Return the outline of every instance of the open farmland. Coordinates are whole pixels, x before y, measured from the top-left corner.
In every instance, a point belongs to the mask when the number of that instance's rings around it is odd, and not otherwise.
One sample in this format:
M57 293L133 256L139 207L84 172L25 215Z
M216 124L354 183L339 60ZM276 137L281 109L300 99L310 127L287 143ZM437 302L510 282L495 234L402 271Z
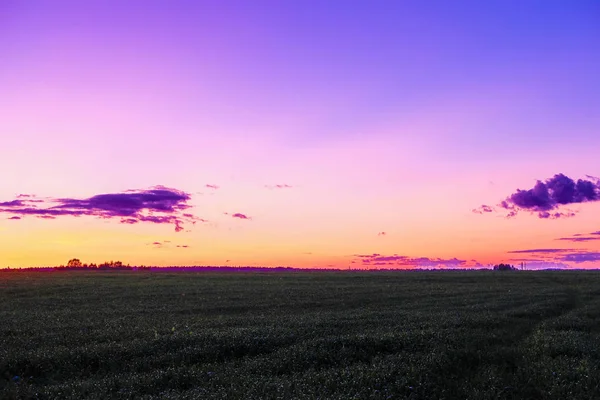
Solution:
M0 272L0 398L196 398L209 399L294 398L522 399L600 398L600 272L457 272L313 273L227 273L77 272Z

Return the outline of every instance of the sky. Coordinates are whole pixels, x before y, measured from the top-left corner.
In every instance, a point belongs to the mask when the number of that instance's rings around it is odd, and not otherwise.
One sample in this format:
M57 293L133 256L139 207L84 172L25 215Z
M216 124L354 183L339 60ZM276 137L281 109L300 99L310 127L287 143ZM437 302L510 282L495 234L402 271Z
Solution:
M600 2L593 0L328 1L76 0L0 1L0 267L60 265L75 257L86 263L118 260L135 265L222 265L357 268L474 268L504 262L536 268L599 268L600 260Z

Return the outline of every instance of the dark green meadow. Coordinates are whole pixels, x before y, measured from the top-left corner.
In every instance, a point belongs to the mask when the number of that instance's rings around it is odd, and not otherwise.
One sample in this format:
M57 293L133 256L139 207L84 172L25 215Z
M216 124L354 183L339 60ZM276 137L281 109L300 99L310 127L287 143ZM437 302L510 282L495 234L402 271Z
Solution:
M0 398L78 399L89 398L291 399L295 398L322 399L600 399L600 272L535 272L517 271L341 273L231 273L75 272L0 272Z

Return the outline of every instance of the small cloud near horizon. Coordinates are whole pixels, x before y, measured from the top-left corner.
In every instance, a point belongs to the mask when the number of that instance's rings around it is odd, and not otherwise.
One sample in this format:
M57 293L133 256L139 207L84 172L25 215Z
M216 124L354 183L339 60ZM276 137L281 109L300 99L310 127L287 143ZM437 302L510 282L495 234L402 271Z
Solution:
M567 269L571 268L571 266L562 262L549 260L537 259L518 258L516 259L509 259L510 262L524 262L526 270L553 269Z
M579 263L590 262L596 262L600 261L600 252L580 252L576 253L572 253L566 254L561 258L562 261Z
M380 236L385 236L388 234L384 231L379 232L377 235Z
M206 184L205 187L211 189L216 190L220 188L221 187L215 184Z
M544 262L572 262L577 263L592 262L596 262L600 261L600 252L596 251L591 251L583 249L562 249L550 248L548 249L533 249L510 251L506 253L513 254L532 254L537 257L536 262L540 259L544 259ZM544 257L545 254L552 255L552 257Z
M398 255L397 254L385 256L378 253L374 253L370 255L357 254L353 257L358 257L364 266L381 266L385 265L389 267L402 267L425 268L450 268L467 267L467 260L462 260L455 258L448 259L424 257L413 257Z

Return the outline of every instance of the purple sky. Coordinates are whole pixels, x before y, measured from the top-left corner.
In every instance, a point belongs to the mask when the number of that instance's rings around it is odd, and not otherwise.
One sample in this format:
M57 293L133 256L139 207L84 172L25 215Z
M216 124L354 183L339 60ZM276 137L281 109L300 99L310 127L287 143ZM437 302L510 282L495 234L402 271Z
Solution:
M28 212L0 209L0 266L58 263L75 256L92 262L105 253L132 263L161 264L225 263L308 266L347 265L355 254L382 254L406 265L466 266L508 260L514 250L574 244L591 256L560 255L552 260L594 266L600 242L594 240L554 241L600 230L596 199L522 207L521 193L562 173L575 181L599 175L600 123L600 2L594 0L384 1L66 1L0 1L0 130L2 137L0 204L22 199L18 194L32 194ZM107 210L93 199L132 199L127 193L146 193L158 186L186 195L185 210L157 210L138 202L133 217L106 218ZM56 211L38 211L63 204L80 217L49 219ZM149 251L147 244L176 238L181 242ZM505 209L499 203L506 198L520 207ZM515 218L505 219L500 211L515 212Z

